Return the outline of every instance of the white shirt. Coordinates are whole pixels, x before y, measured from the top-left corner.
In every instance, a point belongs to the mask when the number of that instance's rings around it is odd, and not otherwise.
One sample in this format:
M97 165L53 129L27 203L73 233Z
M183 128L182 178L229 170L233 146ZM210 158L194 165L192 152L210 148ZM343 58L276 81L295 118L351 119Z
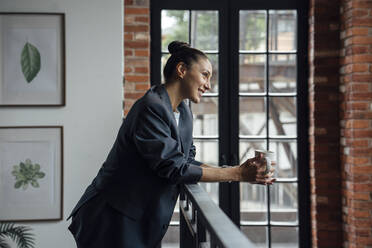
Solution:
M178 112L173 112L177 123L177 127L179 125L179 121L180 113Z

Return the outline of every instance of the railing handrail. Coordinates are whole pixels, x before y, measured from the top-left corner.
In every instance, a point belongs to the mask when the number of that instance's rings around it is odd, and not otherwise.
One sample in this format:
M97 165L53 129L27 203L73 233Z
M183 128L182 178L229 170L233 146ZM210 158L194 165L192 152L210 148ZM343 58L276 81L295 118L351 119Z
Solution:
M218 245L224 247L230 248L251 247L255 247L254 245L240 230L216 204L212 200L209 196L201 186L197 184L189 184L183 186L183 190L186 195L191 202L193 207L198 213L206 229L214 238Z

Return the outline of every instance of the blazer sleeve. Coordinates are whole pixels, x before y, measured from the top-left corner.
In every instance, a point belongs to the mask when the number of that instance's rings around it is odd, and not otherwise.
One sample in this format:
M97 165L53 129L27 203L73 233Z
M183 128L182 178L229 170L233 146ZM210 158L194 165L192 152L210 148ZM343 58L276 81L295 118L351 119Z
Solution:
M195 183L199 181L202 175L202 169L198 166L192 163L188 162L183 153L178 150L179 145L175 139L171 136L170 127L164 119L164 107L157 105L147 106L145 105L139 116L135 129L133 138L137 149L147 163L150 168L156 172L158 176L168 179L172 184L183 183Z
M193 143L192 143L190 147L190 149L188 159L188 163L190 163L194 165L201 166L202 164L202 162L195 160L196 150L196 148Z

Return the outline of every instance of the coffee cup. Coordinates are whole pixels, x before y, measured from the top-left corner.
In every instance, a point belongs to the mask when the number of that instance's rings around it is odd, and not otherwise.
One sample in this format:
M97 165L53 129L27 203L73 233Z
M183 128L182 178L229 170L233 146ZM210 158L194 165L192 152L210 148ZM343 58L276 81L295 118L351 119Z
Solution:
M272 167L271 165L272 161L275 161L275 153L271 151L267 150L255 150L255 157L264 158L266 161L266 165L265 174L268 174L270 171Z

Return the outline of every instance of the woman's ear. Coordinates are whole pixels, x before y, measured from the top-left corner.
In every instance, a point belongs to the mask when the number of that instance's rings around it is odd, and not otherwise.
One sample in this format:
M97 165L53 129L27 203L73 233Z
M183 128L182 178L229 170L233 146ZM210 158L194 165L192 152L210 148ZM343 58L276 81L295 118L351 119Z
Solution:
M186 64L183 62L179 62L176 66L176 74L179 78L183 79L184 75L185 76L187 69Z

